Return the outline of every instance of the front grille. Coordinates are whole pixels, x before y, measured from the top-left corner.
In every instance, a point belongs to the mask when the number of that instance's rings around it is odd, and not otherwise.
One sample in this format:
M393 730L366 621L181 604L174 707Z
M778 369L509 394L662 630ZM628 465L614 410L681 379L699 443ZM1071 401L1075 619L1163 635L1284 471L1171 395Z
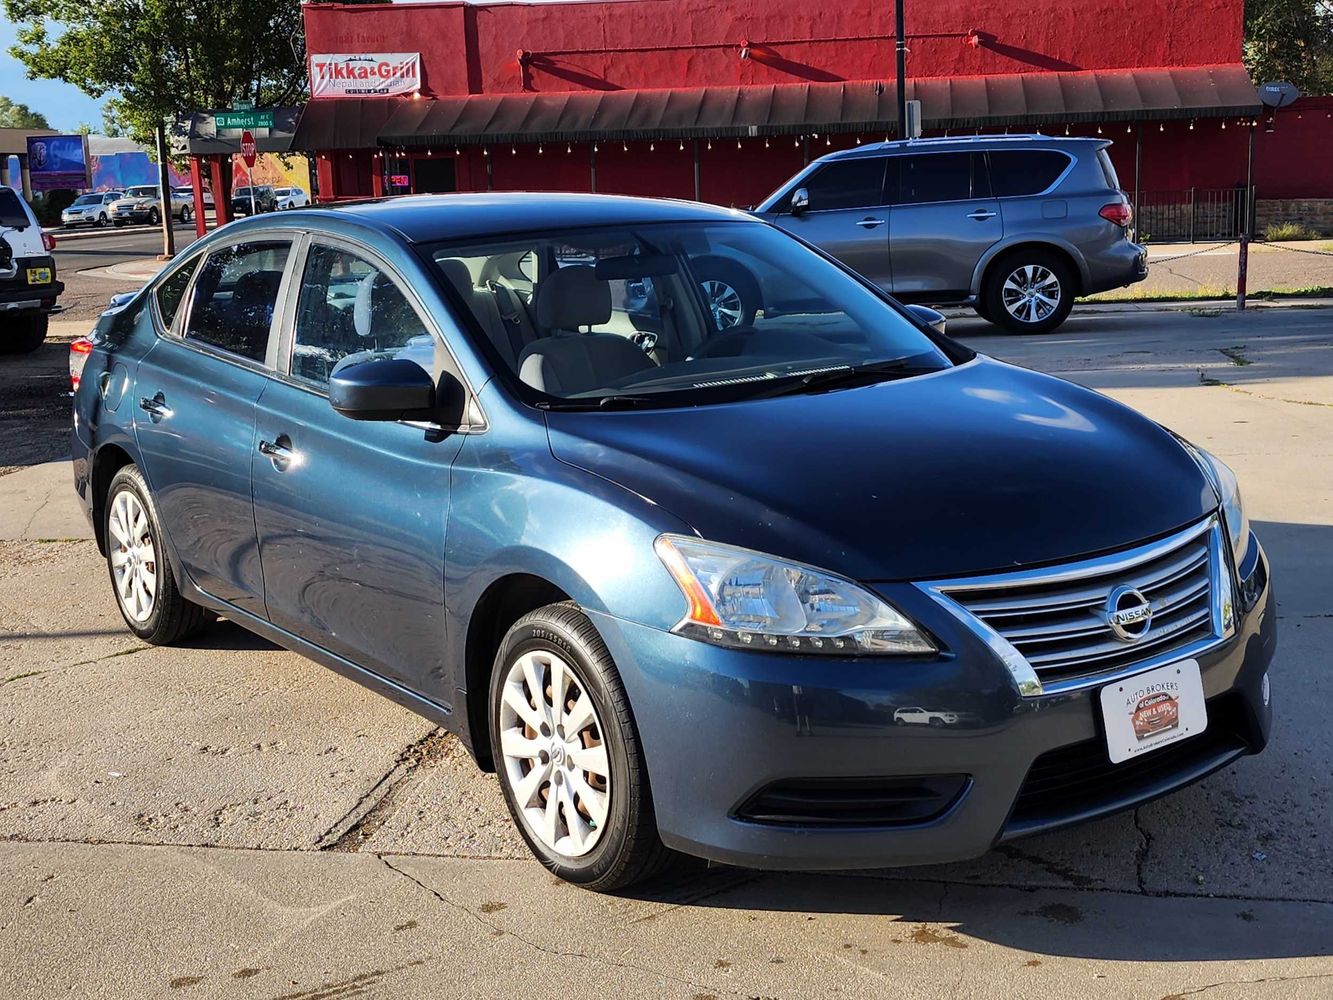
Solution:
M1212 582L1222 567L1219 530L1213 518L1167 540L1109 557L1042 570L1001 575L963 583L938 585L936 589L1011 644L1026 660L1043 684L1101 677L1178 649L1217 638ZM1107 606L1111 593L1121 586L1139 591L1153 610L1147 631L1134 641L1119 638L1108 621Z
M1034 761L1022 785L1004 832L1007 839L1102 815L1180 787L1207 774L1249 751L1255 735L1241 697L1230 693L1208 701L1208 725L1204 732L1120 763L1111 763L1103 736L1049 751Z
M946 812L965 792L970 779L966 774L880 777L876 778L816 778L786 779L767 786L744 803L736 812L737 818L752 822L775 825L880 827L909 825L931 821Z

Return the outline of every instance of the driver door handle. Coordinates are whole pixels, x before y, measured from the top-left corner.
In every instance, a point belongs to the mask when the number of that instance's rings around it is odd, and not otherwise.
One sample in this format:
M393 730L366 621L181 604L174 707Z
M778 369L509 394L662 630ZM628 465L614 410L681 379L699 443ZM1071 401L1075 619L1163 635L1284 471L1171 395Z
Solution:
M859 227L867 229L872 229L884 224L885 220L869 216L855 223Z

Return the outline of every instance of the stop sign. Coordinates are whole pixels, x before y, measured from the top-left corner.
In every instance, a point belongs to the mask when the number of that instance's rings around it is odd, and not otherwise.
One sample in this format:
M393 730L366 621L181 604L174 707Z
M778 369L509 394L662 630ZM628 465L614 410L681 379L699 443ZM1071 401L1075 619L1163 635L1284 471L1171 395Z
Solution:
M242 156L247 168L252 168L256 160L257 147L253 136L251 132L247 130L243 132L240 145L240 149Z

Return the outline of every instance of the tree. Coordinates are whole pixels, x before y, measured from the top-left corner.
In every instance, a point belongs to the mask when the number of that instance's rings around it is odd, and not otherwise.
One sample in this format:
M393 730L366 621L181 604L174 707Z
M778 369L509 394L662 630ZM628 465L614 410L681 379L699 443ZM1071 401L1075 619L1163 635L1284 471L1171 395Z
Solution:
M1246 39L1244 47L1245 62L1256 84L1285 79L1297 86L1303 94L1323 95L1333 93L1333 3L1328 0L1246 0Z
M7 128L46 129L51 127L43 114L34 111L24 104L15 102L8 97L0 96L0 127Z
M74 85L95 98L114 92L111 118L133 139L151 146L157 129L193 112L230 107L239 98L263 107L290 103L302 95L306 85L300 0L200 0L192 3L181 0L2 0L5 13L17 26L18 43L10 50L32 77L57 79Z

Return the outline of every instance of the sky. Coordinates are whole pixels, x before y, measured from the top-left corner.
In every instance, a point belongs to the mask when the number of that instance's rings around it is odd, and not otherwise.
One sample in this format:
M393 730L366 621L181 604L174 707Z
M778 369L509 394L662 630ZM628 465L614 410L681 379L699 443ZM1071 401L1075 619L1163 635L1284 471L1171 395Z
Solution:
M8 52L16 40L16 26L0 14L0 94L44 114L54 129L72 132L82 123L87 122L96 130L100 127L102 119L101 101L90 98L77 88L57 81L45 80L27 81L23 65Z

